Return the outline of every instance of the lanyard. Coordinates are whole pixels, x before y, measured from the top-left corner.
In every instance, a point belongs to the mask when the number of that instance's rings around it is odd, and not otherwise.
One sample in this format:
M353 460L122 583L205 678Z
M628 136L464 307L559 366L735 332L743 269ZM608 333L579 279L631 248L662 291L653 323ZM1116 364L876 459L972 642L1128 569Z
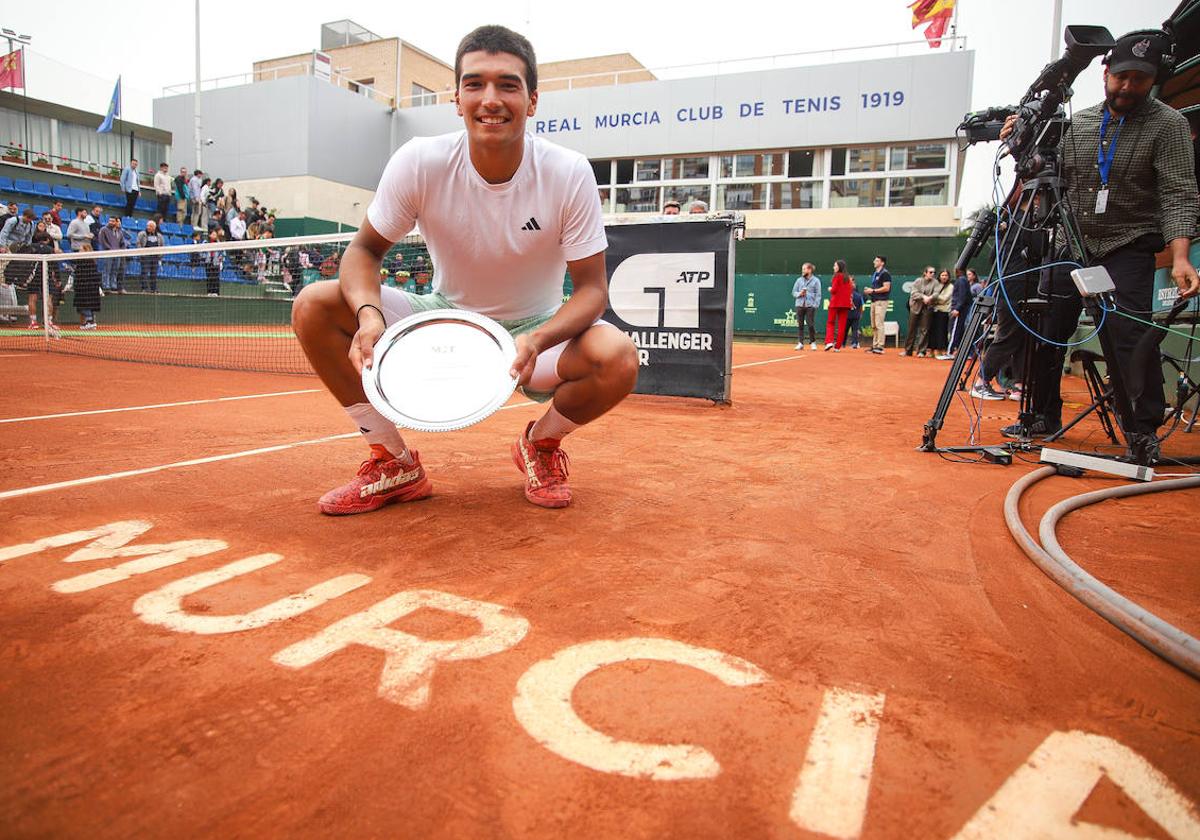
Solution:
M1118 125L1114 132L1114 136L1106 154L1103 143L1110 120L1110 113L1106 107L1103 114L1097 158L1102 188L1107 188L1109 177L1114 159L1120 130L1124 122L1124 116L1119 120Z

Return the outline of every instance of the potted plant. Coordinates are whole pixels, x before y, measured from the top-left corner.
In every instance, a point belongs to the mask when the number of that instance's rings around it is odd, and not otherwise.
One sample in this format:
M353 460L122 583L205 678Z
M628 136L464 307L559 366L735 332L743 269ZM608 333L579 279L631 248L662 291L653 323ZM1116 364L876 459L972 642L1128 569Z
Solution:
M6 147L2 156L4 160L12 162L23 163L25 159L22 144L16 143L10 140Z
M118 181L120 180L121 170L117 162L112 161L104 177L109 180Z
M60 156L61 163L56 167L60 171L76 174L81 172L80 168L74 165L68 157Z
M36 158L32 161L32 165L37 168L49 169L53 168L49 160L45 157L38 153Z
M91 162L87 162L87 167L84 173L89 176L98 178L102 175L99 170L95 164Z

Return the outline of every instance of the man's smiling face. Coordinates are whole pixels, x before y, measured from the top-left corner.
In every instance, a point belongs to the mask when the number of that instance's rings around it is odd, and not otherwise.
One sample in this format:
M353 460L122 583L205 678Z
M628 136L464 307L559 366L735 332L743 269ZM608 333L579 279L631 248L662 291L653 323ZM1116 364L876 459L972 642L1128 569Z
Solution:
M462 72L455 98L459 115L463 117L471 144L497 149L522 141L527 118L535 114L538 92L529 90L525 77L526 69L523 59L508 53L488 53L484 51L473 51L463 55L461 65Z

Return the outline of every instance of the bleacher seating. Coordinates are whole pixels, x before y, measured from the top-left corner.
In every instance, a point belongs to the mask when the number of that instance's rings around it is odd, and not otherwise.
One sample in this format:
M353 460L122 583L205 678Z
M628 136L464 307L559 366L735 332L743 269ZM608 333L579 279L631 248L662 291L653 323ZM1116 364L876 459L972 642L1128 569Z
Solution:
M51 193L55 198L63 200L64 202L70 200L71 196L70 187L63 185L56 185L51 188Z
M7 193L15 192L15 188L13 180L6 176L0 176L0 192L9 192Z
M103 206L105 203L103 194L97 191L90 190L85 193L86 201L94 205L99 205Z
M19 193L32 195L35 194L34 186L32 181L27 179L16 179L14 182L14 190Z
M157 209L156 202L152 199L143 196L136 199L135 206L136 209L149 214L153 214Z
M51 187L49 184L42 182L35 182L33 185L33 194L49 198L52 197L52 192Z

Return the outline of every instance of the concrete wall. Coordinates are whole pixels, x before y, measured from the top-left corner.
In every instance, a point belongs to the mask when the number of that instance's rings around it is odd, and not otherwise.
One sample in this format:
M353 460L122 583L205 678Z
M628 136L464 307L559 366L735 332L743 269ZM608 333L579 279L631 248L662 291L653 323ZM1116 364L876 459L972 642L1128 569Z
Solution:
M629 53L606 55L554 62L538 63L539 88L542 92L619 84L656 80L656 76ZM585 78L570 78L580 76L592 76L592 74L606 74Z
M201 93L202 137L215 140L202 148L203 171L229 181L297 176L311 176L373 191L392 147L389 108L309 76L297 76ZM171 131L176 139L172 166L194 168L192 95L184 95L154 100L155 125Z
M413 107L412 84L415 83L437 94L437 102L442 103L452 102L455 84L453 65L449 65L417 48L405 42L401 42L400 81L398 94L400 107Z

